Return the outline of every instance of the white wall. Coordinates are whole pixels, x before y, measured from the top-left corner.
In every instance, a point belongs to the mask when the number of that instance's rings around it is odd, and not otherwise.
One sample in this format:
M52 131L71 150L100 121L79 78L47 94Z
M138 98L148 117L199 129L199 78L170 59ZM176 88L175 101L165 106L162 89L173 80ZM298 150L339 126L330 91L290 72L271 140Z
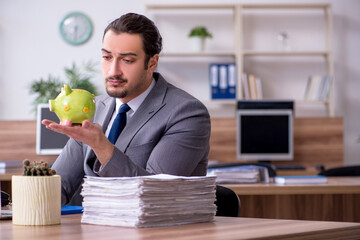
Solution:
M35 115L31 112L34 96L29 94L29 86L32 80L46 77L50 74L63 77L63 67L71 65L74 61L79 64L86 60L100 61L100 55L101 41L103 30L110 21L127 12L136 12L144 14L146 4L196 3L203 4L219 3L219 0L185 0L181 1L159 0L155 1L145 0L122 1L116 0L95 0L91 1L81 0L56 0L52 1L38 0L27 1L17 0L0 0L0 120L22 120L35 119ZM298 0L278 1L244 1L228 0L221 3L279 3L283 2L292 3L308 3L327 2L333 4L334 24L334 50L336 87L336 116L344 116L344 152L345 164L360 164L360 145L355 142L360 132L360 125L358 119L360 107L360 70L359 66L360 54L360 1L356 0L302 1ZM94 26L94 32L90 41L83 45L75 47L67 44L61 39L58 29L61 20L68 12L77 10L84 12L92 19ZM99 73L96 79L96 84L101 92L105 92L99 66ZM191 74L196 76L200 73L188 68ZM184 63L178 67L190 67L190 63ZM175 69L176 67L169 67L168 70Z

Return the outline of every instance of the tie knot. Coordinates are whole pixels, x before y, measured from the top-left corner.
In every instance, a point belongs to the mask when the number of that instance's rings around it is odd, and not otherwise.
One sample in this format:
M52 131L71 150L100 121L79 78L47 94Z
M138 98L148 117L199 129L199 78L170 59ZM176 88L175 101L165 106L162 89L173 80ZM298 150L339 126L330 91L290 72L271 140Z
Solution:
M124 113L128 112L131 108L126 104L122 104L119 109L118 114Z

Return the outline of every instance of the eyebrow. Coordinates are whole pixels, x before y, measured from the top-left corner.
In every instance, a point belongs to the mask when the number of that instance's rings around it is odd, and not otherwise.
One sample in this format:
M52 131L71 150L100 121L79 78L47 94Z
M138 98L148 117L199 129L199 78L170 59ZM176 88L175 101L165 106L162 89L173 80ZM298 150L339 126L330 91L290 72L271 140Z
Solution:
M137 56L137 54L132 52L126 52L124 53L119 53L120 56L126 56L130 55L133 56ZM111 54L111 52L103 48L100 50L103 51L107 53Z

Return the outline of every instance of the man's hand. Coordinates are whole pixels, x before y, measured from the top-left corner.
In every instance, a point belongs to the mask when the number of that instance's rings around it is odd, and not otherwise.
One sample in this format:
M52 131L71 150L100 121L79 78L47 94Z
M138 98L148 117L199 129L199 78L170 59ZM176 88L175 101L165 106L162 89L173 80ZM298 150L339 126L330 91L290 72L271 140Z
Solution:
M44 119L41 123L51 130L68 136L69 137L88 145L92 148L102 165L103 167L108 162L112 155L114 150L114 145L110 142L102 131L102 127L98 124L93 123L88 120L83 122L81 126L71 126L61 125L50 120Z

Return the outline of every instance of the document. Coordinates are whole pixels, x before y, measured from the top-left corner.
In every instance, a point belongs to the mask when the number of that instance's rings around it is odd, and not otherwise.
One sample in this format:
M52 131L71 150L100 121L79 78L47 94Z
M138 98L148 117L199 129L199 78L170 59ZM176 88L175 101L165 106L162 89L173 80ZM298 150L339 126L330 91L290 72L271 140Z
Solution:
M233 183L261 183L259 182L268 183L269 181L269 176L267 168L261 166L251 165L246 166L239 166L227 167L208 169L207 176L217 176L216 183L220 184Z
M274 178L274 182L280 184L326 184L327 182L327 178L326 176L322 176L317 175L313 176L277 176Z
M84 198L83 203L84 210L81 222L92 224L133 227L150 227L167 226L201 222L208 222L213 221L216 211L215 198L215 176L189 177L182 177L162 174L149 176L112 178L87 176L84 180L83 189L81 194Z

